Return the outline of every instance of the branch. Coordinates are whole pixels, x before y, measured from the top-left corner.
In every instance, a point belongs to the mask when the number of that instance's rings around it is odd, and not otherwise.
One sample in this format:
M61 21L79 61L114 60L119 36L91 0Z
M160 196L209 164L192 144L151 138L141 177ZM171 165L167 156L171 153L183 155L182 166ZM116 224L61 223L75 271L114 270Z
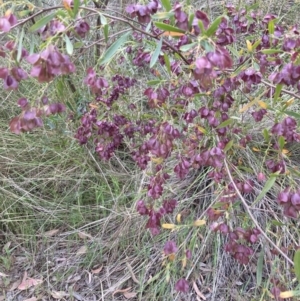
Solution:
M294 97L295 98L300 99L300 95L290 91L283 89L280 91L283 92L289 95ZM274 85L264 80L261 80L261 82L268 86L274 88L275 90L276 86L277 85Z
M294 264L292 260L272 241L263 230L260 226L255 218L252 213L246 201L241 194L234 181L232 177L231 173L229 169L228 164L226 159L224 159L224 162L226 170L230 180L244 207L250 217L257 228L265 238L278 252L279 253L293 266L294 266Z
M118 17L109 15L101 12L103 16L104 16L113 20L119 21L126 24L132 28L133 30L141 33L156 40L161 40L157 36L143 30L135 26L128 20ZM57 9L66 8L63 6L54 6L52 7L43 9L43 10L23 20L11 27L11 29L13 29L19 26L24 24L33 18L45 12ZM189 65L189 63L187 59L182 55L180 51L179 51L173 46L167 42L168 41L163 40L163 44L170 48L173 52L178 54L183 61L188 65ZM80 6L79 9L80 9L92 12L99 14L100 10L88 7L84 7Z

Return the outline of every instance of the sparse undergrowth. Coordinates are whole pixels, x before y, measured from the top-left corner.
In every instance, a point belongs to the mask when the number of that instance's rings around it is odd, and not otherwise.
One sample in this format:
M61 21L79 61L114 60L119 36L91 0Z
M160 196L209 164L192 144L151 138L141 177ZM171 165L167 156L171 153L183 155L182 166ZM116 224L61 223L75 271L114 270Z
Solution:
M198 11L187 3L153 2L127 6L127 15L120 15L106 4L102 6L96 1L64 1L42 7L35 3L2 4L5 17L0 19L2 68L0 74L6 94L1 103L1 144L0 148L2 253L0 257L2 300L283 300L298 300L300 272L298 214L300 209L298 112L300 68L299 59L300 40L298 29L288 18L291 8L277 17L269 11L264 13L261 4L213 6L209 1ZM11 132L7 131L9 119Z

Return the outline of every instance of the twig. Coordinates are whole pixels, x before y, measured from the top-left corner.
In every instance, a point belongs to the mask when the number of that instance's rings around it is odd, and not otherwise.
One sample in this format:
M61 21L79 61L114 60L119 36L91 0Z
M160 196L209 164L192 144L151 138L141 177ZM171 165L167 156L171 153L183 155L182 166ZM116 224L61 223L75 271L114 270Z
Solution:
M272 241L263 230L260 226L255 218L252 213L247 203L241 194L235 183L233 179L230 171L228 165L227 161L225 158L224 163L225 167L230 180L244 207L248 214L252 220L256 227L265 238L278 252L279 253L293 266L294 266L294 264L292 260Z
M129 21L120 17L112 16L108 14L101 12L102 15L110 19L124 23L131 27L134 31L137 31L154 39L158 40L161 38L148 32L135 26ZM45 12L57 9L66 8L63 6L54 6L52 7L43 9L43 10L19 22L10 28L12 29L24 24L31 19ZM173 52L178 54L183 61L188 65L189 65L189 63L187 59L182 55L182 53L169 43L167 41L163 40L163 44L170 48ZM79 9L80 9L96 13L99 14L100 10L93 8L80 6Z
M289 91L285 89L282 89L281 92L285 92L284 93L294 97L298 99L300 99L300 95L293 92ZM264 80L261 80L261 82L270 87L275 88L276 88L276 85L274 85Z

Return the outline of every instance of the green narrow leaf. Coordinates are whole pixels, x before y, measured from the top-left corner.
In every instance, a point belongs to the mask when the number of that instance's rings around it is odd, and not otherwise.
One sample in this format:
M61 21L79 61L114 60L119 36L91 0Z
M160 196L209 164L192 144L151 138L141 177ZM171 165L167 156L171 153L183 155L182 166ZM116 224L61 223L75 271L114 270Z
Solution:
M54 12L40 19L33 25L29 28L30 33L31 32L35 31L39 29L50 22L56 15L56 12Z
M168 73L171 74L171 67L169 58L167 54L165 52L164 57L164 59Z
M108 38L109 30L108 24L107 24L103 26L104 36L106 44L108 42Z
M74 3L73 6L73 18L77 18L76 17L78 13L80 4L80 0L74 0L73 3Z
M260 45L261 41L260 39L258 40L252 45L252 49L254 50Z
M264 54L270 54L281 53L284 51L277 49L264 49L260 51Z
M200 20L198 20L198 25L201 31L201 35L205 35L206 32L202 21Z
M108 23L107 24L107 19L106 18L103 14L99 13L100 17L101 24L103 25L107 25Z
M206 34L207 37L211 37L216 32L218 28L220 23L221 23L223 16L221 16L217 17L212 23L211 26L207 29Z
M193 13L189 15L188 27L191 32L192 26L192 25L194 18L194 14Z
M174 16L174 12L161 12L157 13L151 16L154 19L169 19L169 18Z
M280 149L280 151L282 151L284 147L285 143L285 140L283 136L280 136L278 140L279 145Z
M162 43L163 39L161 38L157 45L157 46L154 52L151 57L150 64L150 68L152 68L155 64L156 63L161 51L162 45Z
M130 31L123 35L109 47L101 58L99 63L102 65L110 61L117 52L127 40L129 36L131 33L131 31Z
M68 36L66 35L65 34L66 49L67 53L70 55L74 54L73 53L74 48L72 43Z
M300 251L299 249L295 252L294 259L294 266L295 272L298 282L300 282Z
M159 84L161 81L162 80L150 80L152 81L148 81L147 84L148 85L150 86Z
M172 8L172 6L169 0L161 0L161 2L164 8L168 11L170 11Z
M154 24L156 27L165 31L168 31L180 33L185 33L185 31L181 29L174 26L170 25L160 22L154 22Z
M276 19L271 20L268 24L268 28L269 34L273 35L275 31L275 23Z
M273 186L277 178L275 175L271 175L270 177L265 184L262 190L254 202L255 203L259 202Z
M300 114L292 111L285 111L283 112L290 116L294 117L300 120Z
M257 264L257 268L256 275L257 286L260 286L262 281L263 264L264 258L264 251L263 249L260 253Z
M187 44L180 47L180 51L184 51L182 52L188 51L198 44L199 43L195 42L193 43Z
M17 62L21 62L20 61L22 54L23 39L24 37L24 27L22 27L22 29L19 39L18 49L17 56Z
M275 91L274 98L275 102L277 100L280 94L283 87L283 85L281 84L277 84Z
M266 142L269 142L270 140L270 138L269 131L266 129L263 130L263 135Z
M201 43L201 45L205 50L207 52L211 52L215 51L215 49L213 45L209 42L206 40L201 40L200 45Z
M234 120L229 118L230 119L228 119L224 121L218 126L215 128L218 129L223 128L233 123Z
M226 145L224 149L224 152L226 152L230 149L232 148L234 142L232 141L234 140L230 140Z

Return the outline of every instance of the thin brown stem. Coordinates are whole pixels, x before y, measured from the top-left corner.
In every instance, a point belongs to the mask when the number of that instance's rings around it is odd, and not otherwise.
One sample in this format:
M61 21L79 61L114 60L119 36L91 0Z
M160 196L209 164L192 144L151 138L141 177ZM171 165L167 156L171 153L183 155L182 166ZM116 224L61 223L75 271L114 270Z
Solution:
M230 170L228 166L227 160L225 158L224 163L225 167L229 178L237 194L242 202L243 205L248 214L252 220L256 227L265 238L278 252L279 253L293 266L294 266L294 264L292 260L272 241L267 235L263 229L262 229L257 221L253 215L246 201L243 197L236 185L232 177Z
M134 30L154 39L158 40L161 38L135 26L129 21L120 17L112 16L108 14L101 12L103 16L104 16L113 20L118 21L119 21L126 24ZM46 8L39 12L19 22L10 28L12 29L19 26L24 24L33 18L45 12L53 10L58 9L64 8L64 6L53 6L55 7ZM167 41L163 40L163 44L170 48L173 52L178 54L183 61L188 65L189 65L189 63L187 59L182 55L182 53L169 43ZM94 8L88 7L79 7L79 9L80 9L96 13L100 13L100 10Z

